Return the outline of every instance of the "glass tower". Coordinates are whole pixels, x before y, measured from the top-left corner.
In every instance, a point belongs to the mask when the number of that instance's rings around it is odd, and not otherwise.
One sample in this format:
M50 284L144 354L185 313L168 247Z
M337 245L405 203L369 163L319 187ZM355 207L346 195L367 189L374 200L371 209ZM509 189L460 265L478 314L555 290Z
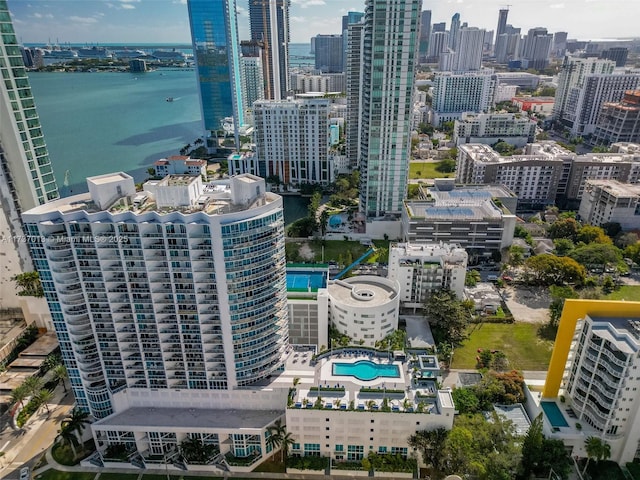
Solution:
M249 10L251 39L261 42L263 49L263 64L265 80L265 98L278 100L285 98L289 89L289 12L290 0L249 0Z
M362 49L362 63L360 159L360 209L369 216L400 215L407 183L410 149L412 99L422 0L406 0L390 2L383 0L367 0L366 5Z
M13 206L18 212L29 209L53 199L59 198L59 194L35 105L23 59L14 30L6 1L0 0L0 71L3 80L0 86L0 156L2 171L2 176L13 200Z
M222 121L232 116L234 124L234 133L238 144L239 128L245 124L243 108L240 57L240 45L238 37L235 0L188 0L188 9L197 74L204 127L207 131L216 131L222 128Z

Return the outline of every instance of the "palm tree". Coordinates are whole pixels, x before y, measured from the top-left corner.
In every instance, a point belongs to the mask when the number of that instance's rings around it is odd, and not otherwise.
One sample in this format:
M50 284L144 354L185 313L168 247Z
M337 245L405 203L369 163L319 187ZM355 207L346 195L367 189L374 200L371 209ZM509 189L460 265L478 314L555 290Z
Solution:
M589 436L585 441L585 450L587 454L587 461L583 470L582 475L584 476L589 465L589 463L592 458L599 462L606 459L610 458L611 454L611 448L609 444L601 439L593 436Z
M61 432L66 430L70 430L77 438L75 439L79 442L82 438L82 436L85 426L91 422L89 418L89 413L77 407L75 407L61 422Z
M65 394L67 392L65 379L69 378L68 377L68 373L66 367L62 364L58 364L60 365L56 365L53 369L53 377L56 382L62 381L63 386Z
M23 385L30 396L34 396L38 394L43 387L44 383L43 379L41 377L31 376L24 381L22 385Z
M22 408L24 400L30 395L27 389L24 384L21 384L12 391L10 395L11 399L11 403L14 404L19 403Z
M47 412L47 414L50 414L50 409L49 411L48 403L52 400L54 395L52 391L47 389L43 389L37 393L36 397L38 402L42 407L43 404Z
M266 443L274 448L274 449L281 448L281 460L284 464L286 469L286 459L289 449L293 443L295 443L291 433L286 431L286 426L282 424L281 420L277 419L274 425L268 428L270 435L267 439Z
M320 216L319 220L322 236L324 238L327 228L329 218L329 214L326 208L324 208L321 213Z
M61 423L61 428L55 440L61 443L69 445L73 453L74 459L77 457L77 453L76 446L79 445L79 442L74 431L67 425Z

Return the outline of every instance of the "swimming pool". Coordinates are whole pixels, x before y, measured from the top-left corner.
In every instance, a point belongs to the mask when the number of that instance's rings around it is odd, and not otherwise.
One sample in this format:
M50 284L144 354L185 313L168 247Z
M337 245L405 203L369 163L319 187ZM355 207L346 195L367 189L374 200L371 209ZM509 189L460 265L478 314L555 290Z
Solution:
M379 364L366 360L361 360L354 363L334 363L332 369L333 375L340 376L352 376L360 380L367 381L373 380L380 377L399 378L400 374L399 368L397 365Z
M286 277L287 281L287 290L295 292L309 292L307 291L316 292L320 288L326 287L326 273L322 272L311 272L287 271Z
M553 427L567 427L569 426L560 409L555 402L542 401L540 404L543 410L545 415Z

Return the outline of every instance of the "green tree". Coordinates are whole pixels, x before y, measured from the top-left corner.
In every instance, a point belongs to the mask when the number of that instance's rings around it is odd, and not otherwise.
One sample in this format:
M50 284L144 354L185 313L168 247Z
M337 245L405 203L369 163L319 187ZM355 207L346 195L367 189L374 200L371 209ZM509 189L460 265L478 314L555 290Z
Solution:
M571 240L574 244L577 240L578 234L581 228L579 223L573 218L560 218L553 223L549 228L548 232L551 239L566 238Z
M436 165L435 170L441 173L451 173L455 171L456 164L455 160L448 158L450 159L445 159L441 161Z
M80 442L85 428L87 424L91 423L90 417L89 413L75 406L72 411L61 421L61 431L69 429L77 438L79 444Z
M590 436L585 439L585 450L587 454L587 462L585 463L585 467L582 473L583 477L589 465L590 460L594 459L598 462L610 458L611 452L611 448L609 444L605 441L600 438L594 436Z
M525 228L520 225L516 225L515 228L514 233L514 237L523 239L528 243L526 244L532 245L533 243L533 239L530 232Z
M571 252L570 257L579 263L586 266L596 265L604 267L608 264L613 265L617 265L622 259L622 252L618 248L611 244L595 243L591 243L576 248Z
M408 442L409 446L420 451L424 462L432 471L434 477L438 478L442 476L443 464L443 458L441 454L444 445L448 435L448 430L441 427L431 430L424 430L418 431L409 437Z
M11 279L15 282L18 289L17 295L22 296L44 297L44 292L38 272L26 272L13 276Z
M61 423L61 428L58 433L58 435L55 440L60 443L69 445L72 451L74 460L78 456L76 448L80 443L76 436L76 433L67 425Z
M63 388L65 393L67 392L65 379L66 380L68 377L68 373L66 367L62 364L55 366L53 369L53 377L56 382L62 382Z
M188 437L180 443L180 451L187 462L197 464L207 464L219 451L215 445L209 444L205 444L201 439L193 437Z
M460 414L475 413L480 410L480 401L472 388L459 387L454 389L452 392L453 399L456 410L458 410Z
M49 404L54 396L53 392L47 389L43 389L36 394L36 398L39 405L44 406L48 415L50 412L49 408Z
M577 242L582 242L586 244L594 243L609 244L613 243L611 239L605 232L602 228L597 226L585 225L579 231L577 237Z
M570 254L573 250L575 246L572 240L568 238L558 238L553 241L555 249L554 252L557 256L566 256Z
M326 208L324 209L323 209L320 215L319 223L321 231L322 236L324 237L326 233L329 217L329 213Z
M555 331L557 329L564 305L565 298L578 298L578 295L572 287L552 285L550 287L551 301L549 309L550 311L550 315L549 326Z
M25 399L30 396L30 393L23 383L12 390L10 396L10 400L11 404L18 404L22 407Z
M449 342L458 345L467 337L466 330L470 320L470 311L457 299L455 294L449 290L441 290L432 293L425 304L425 313L431 326L436 344Z
M621 233L622 229L620 223L616 222L607 222L601 225L601 226L604 230L606 234L607 235L611 238L615 238L617 235Z
M526 282L535 285L547 286L552 285L570 284L581 285L584 281L586 277L586 271L583 265L572 258L566 257L557 257L553 255L544 254L528 258L524 264L524 276Z
M631 259L636 263L640 263L640 242L637 243L626 247L624 253L625 257L627 257Z
M281 448L281 459L286 469L286 461L290 447L295 443L291 433L286 431L286 426L281 423L281 420L277 419L274 425L268 428L270 435L267 439L267 444L272 446L275 449Z
M474 287L478 284L477 283L481 281L481 276L478 270L473 269L473 270L467 272L465 278L465 285L470 287Z
M30 396L34 396L43 389L44 382L42 378L35 376L31 376L24 380L23 385Z
M509 265L516 267L522 265L524 258L524 248L518 245L512 245L509 249Z
M638 234L634 232L628 232L622 234L617 237L615 241L615 245L619 248L623 250L630 246L637 244L639 239Z
M522 444L522 459L520 465L518 478L527 479L533 474L537 477L542 477L547 478L550 473L551 469L562 478L566 480L571 469L571 460L567 454L564 444L561 440L547 439L544 435L542 429L542 413L532 421L532 422Z

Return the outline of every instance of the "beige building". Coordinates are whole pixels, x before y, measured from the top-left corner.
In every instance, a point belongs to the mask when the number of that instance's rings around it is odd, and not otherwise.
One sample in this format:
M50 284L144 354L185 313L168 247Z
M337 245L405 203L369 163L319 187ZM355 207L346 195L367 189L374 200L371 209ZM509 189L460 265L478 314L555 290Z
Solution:
M614 180L587 180L580 204L579 214L582 221L597 226L610 222L618 222L623 230L635 230L640 229L640 185L625 184Z

